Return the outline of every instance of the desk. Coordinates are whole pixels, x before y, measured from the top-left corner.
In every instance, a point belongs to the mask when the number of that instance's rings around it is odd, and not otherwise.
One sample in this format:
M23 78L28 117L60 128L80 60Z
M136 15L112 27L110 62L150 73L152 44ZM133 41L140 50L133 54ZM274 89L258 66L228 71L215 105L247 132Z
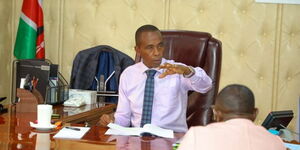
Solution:
M172 144L182 137L184 133L176 133L174 139L160 138L146 138L130 136L112 136L104 135L107 129L107 128L96 126L92 126L91 128L81 140L53 139L53 136L59 131L55 130L50 132L43 132L37 131L29 126L28 122L36 118L36 114L28 113L18 114L14 112L14 107L9 107L9 112L1 115L0 118L0 149L7 150L27 149L30 150L39 149L54 150L79 150L88 149L111 150L116 150L114 149L123 150L142 150L146 149L153 150L172 150ZM86 116L85 112L82 113L84 114L80 113L71 115L64 113L62 115L61 121L66 122L78 121L79 116ZM102 108L98 108L104 110L108 110L116 106L111 105L107 105ZM59 107L53 110L59 112L63 108Z

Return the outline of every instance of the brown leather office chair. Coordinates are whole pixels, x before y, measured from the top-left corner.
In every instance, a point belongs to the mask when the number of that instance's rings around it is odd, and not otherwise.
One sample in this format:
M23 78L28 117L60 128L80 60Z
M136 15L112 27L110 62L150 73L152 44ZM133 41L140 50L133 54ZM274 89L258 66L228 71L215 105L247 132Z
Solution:
M221 42L211 36L211 34L205 32L183 31L177 30L179 31L162 31L163 36L165 45L164 58L169 59L175 60L177 62L181 62L187 65L190 65L195 67L198 66L204 69L208 75L212 78L213 85L211 90L205 94L201 94L196 92L189 92L187 114L187 122L188 126L205 125L212 122L212 111L209 107L214 104L216 96L218 92L220 75L221 68L222 48ZM141 60L140 56L136 55L135 61L138 62Z

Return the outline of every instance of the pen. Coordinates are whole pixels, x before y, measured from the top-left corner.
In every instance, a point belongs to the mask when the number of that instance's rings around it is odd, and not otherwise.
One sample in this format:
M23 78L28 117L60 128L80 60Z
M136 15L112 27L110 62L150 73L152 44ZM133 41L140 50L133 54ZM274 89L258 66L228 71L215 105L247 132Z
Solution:
M65 127L65 128L77 131L80 131L80 128L70 127L66 126L68 127Z

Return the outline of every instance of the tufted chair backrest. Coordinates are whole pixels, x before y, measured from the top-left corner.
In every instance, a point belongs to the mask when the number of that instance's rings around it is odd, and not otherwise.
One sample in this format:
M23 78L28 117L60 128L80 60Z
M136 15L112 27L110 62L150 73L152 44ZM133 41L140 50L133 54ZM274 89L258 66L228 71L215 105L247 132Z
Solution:
M204 69L208 75L212 78L213 85L211 90L205 94L201 94L193 91L189 92L187 114L187 123L189 127L199 125L205 125L212 122L212 117L213 115L210 106L214 104L216 96L218 92L219 83L220 77L221 66L222 52L222 46L220 41L212 37L210 33L203 32L187 31L175 30L173 31L161 31L164 40L165 48L164 54L164 58L169 59L175 60L177 62L181 62L187 65L190 65L195 67L198 66ZM136 55L135 61L137 62L141 61L140 56Z

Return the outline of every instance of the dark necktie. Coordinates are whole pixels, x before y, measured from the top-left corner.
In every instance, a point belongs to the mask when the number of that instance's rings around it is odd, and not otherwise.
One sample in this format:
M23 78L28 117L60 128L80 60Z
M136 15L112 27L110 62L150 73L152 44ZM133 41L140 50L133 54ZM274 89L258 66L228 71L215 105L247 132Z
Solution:
M156 72L156 70L148 70L146 71L147 77L145 86L144 95L143 109L141 122L140 126L142 127L146 124L149 123L151 123L152 109L153 102L154 90L154 76Z

